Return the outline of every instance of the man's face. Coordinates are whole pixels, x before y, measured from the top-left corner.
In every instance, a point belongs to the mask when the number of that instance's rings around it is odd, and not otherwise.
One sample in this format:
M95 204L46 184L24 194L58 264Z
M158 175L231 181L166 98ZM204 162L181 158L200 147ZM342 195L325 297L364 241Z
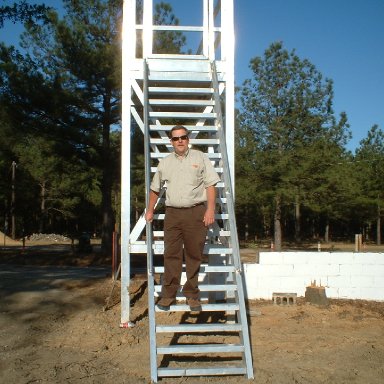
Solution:
M188 148L189 140L187 133L184 129L177 129L172 132L171 142L174 148L176 153L179 155L183 155L187 152Z

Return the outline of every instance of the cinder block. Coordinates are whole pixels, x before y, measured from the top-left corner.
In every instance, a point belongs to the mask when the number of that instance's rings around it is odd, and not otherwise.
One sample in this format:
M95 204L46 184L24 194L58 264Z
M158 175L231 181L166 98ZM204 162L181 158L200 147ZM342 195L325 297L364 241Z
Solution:
M253 296L248 298L255 299L261 299L270 300L272 295L272 290L268 289L260 289L262 288L252 291L251 295Z
M287 276L281 278L281 286L283 287L283 291L286 292L296 292L296 290L292 287L297 287L306 286L306 280L304 276Z
M252 271L251 273L255 275L255 277L273 277L280 276L283 272L286 273L290 273L288 268L287 270L284 265L272 265L274 264L268 265L266 265L254 264L258 266L258 268L251 268L253 269L248 268L248 272L246 273L250 273L250 271Z
M351 252L339 252L337 253L331 253L332 257L331 261L332 263L343 264L352 264L356 263L355 258L355 254Z
M299 285L292 285L288 286L283 281L281 285L283 287L282 290L289 292L296 293L298 297L306 295L305 294L305 284Z
M327 279L327 286L332 287L339 287L337 288L346 287L350 287L351 285L351 280L350 276L344 276L338 275L340 276L329 276Z
M373 281L373 288L379 288L383 290L384 292L384 276L374 276Z
M384 264L380 265L374 265L368 264L370 265L363 265L361 273L362 275L375 276L384 276Z
M361 299L361 288L342 287L338 289L338 297L336 298L345 299Z
M351 281L351 287L354 288L362 288L367 287L369 288L374 286L374 280L373 276L352 276L350 277Z
M382 290L375 288L361 288L361 296L360 298L364 300L371 300L384 301L384 290Z
M259 264L269 265L271 264L275 264L282 265L284 262L283 257L283 253L281 252L260 252L259 257Z
M270 290L266 291L264 291L260 296L261 299L267 300L271 300L272 295L272 291Z
M303 263L298 265L294 265L293 271L293 275L298 276L305 276L311 278L316 278L316 276L339 275L340 273L338 264L308 264L304 265Z
M319 265L324 264L330 264L334 263L334 254L327 252L310 252L312 253L307 253L308 255L308 263L311 264Z
M252 290L257 289L259 285L258 284L258 280L253 276L250 274L245 274L244 277L244 282L247 290Z
M268 276L275 277L288 276L292 275L293 271L293 265L263 265L261 269L260 270L260 275L262 272L262 276Z
M339 288L332 287L328 287L327 285L326 290L326 294L328 298L338 299L339 297Z
M308 264L308 252L285 252L283 255L283 260L284 264L290 264L299 265L304 264L304 265Z
M310 276L314 274L316 270L317 266L318 265L312 264L294 264L293 269L293 275L296 276Z
M343 276L347 275L356 276L360 276L362 272L363 266L362 264L356 264L342 264L339 266L340 270L340 275L344 275Z
M272 290L275 291L280 291L281 289L281 278L279 277L259 277L257 280L257 286L260 287L267 287Z
M369 264L378 265L384 265L384 254L382 253L355 253L354 256L355 262L361 264L365 264L365 265Z
M297 295L296 293L278 293L274 292L272 295L272 302L276 305L296 305Z
M260 267L260 265L258 264L244 263L243 266L243 271L245 274L249 274L256 273L256 272Z

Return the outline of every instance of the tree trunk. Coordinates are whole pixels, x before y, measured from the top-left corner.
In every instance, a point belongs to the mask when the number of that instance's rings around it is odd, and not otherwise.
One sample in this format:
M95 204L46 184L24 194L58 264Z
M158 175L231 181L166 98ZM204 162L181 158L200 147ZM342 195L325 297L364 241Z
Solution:
M11 206L11 236L13 240L15 240L16 234L16 227L15 208L15 185L16 167L16 163L14 160L12 163L12 187Z
M330 229L329 220L327 219L325 227L324 240L325 243L329 243L329 233Z
M377 223L376 230L377 234L376 239L376 243L377 245L381 245L381 211L379 203L377 206Z
M277 252L281 251L282 243L282 239L281 218L281 198L278 194L275 199L275 203L274 222L274 247Z
M101 250L104 255L111 255L112 249L112 236L114 228L114 217L112 207L112 191L113 179L112 164L110 142L111 102L110 96L105 96L103 104L104 109L103 130L102 155L102 179L101 183L102 201L102 218L101 239L102 241L101 246Z
M139 219L140 215L138 207L138 199L136 195L135 197L135 221L136 223Z
M43 181L40 186L41 186L40 196L41 198L41 202L40 211L41 213L39 223L39 233L44 233L45 226L46 212L46 185L45 181Z
M247 241L248 241L249 235L249 210L247 205L245 208L245 227L244 240Z
M301 240L301 214L299 197L297 194L295 197L295 240L296 242L300 242Z

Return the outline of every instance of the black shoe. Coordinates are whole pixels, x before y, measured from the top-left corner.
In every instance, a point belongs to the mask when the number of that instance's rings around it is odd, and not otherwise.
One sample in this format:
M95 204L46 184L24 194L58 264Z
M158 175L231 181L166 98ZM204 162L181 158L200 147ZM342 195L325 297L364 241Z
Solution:
M170 306L175 303L176 300L173 298L160 298L160 299L157 304L158 309L162 310L163 311L168 311L170 310Z
M201 311L202 309L201 303L200 302L198 298L187 298L187 303L189 306L191 311Z
M169 311L170 309L170 305L165 305L157 304L158 309L162 310L163 311Z

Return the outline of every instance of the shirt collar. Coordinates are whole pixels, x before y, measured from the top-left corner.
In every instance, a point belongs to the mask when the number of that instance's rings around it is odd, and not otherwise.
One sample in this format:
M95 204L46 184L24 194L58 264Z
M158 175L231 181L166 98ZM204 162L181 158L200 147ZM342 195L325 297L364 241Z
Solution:
M185 158L189 155L190 149L188 148L184 155L178 155L175 151L174 153L175 157L179 159L180 158Z

